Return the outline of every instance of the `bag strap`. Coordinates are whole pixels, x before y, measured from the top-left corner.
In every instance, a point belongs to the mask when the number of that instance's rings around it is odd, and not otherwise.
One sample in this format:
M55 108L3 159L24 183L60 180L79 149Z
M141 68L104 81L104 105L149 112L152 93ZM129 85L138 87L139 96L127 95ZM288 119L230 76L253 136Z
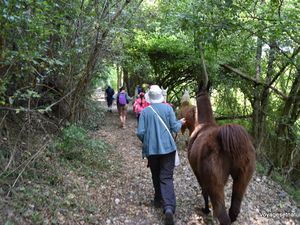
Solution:
M168 128L162 119L159 115L153 108L151 105L149 106L158 117L159 119L165 127L171 137L173 138L173 137Z
M158 117L167 130L172 139L173 139L173 137L168 128L162 119L159 115L153 108L150 104L149 106ZM180 161L179 157L178 152L176 149L175 156L175 160L174 164L175 166L179 166L180 165Z

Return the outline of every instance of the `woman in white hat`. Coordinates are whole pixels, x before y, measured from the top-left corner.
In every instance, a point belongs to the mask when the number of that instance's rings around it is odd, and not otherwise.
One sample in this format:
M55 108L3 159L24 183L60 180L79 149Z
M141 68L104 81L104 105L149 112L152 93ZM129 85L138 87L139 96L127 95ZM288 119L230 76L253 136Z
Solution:
M154 206L156 207L163 206L165 217L165 224L174 224L174 216L176 205L176 201L173 182L173 174L175 163L175 155L177 148L174 140L170 133L173 132L177 133L185 122L185 117L180 120L176 120L175 114L171 106L164 103L164 98L162 91L158 85L152 85L149 90L145 95L146 100L151 105L142 110L140 116L137 131L137 136L143 142L142 152L142 156L148 158L148 165L151 171L153 184L155 192L154 197Z

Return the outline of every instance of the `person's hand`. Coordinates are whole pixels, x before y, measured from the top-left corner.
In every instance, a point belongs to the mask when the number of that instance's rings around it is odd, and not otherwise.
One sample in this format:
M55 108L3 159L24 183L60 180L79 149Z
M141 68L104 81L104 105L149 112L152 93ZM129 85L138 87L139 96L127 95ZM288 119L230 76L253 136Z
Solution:
M180 120L182 124L186 123L186 119L185 118L181 118Z

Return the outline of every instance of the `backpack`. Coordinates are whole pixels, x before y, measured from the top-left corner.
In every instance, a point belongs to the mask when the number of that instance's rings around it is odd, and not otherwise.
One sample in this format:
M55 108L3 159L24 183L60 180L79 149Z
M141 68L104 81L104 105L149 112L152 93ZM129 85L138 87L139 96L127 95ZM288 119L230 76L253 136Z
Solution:
M118 99L119 104L120 106L124 106L128 103L127 102L126 98L125 93L120 93Z

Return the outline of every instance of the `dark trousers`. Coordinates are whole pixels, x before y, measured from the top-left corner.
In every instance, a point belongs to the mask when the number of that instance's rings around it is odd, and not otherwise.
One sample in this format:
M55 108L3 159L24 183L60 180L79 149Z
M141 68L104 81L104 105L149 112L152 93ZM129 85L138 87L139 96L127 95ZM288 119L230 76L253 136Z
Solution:
M155 200L163 200L163 205L164 211L168 208L172 209L173 213L175 213L176 203L175 193L174 190L173 177L175 157L175 150L174 152L167 154L163 155L159 155L149 156L148 159L148 163L151 171L153 184L155 192L155 197L154 195Z
M113 98L111 97L107 97L106 101L107 99L107 105L108 107L112 106L113 100Z

